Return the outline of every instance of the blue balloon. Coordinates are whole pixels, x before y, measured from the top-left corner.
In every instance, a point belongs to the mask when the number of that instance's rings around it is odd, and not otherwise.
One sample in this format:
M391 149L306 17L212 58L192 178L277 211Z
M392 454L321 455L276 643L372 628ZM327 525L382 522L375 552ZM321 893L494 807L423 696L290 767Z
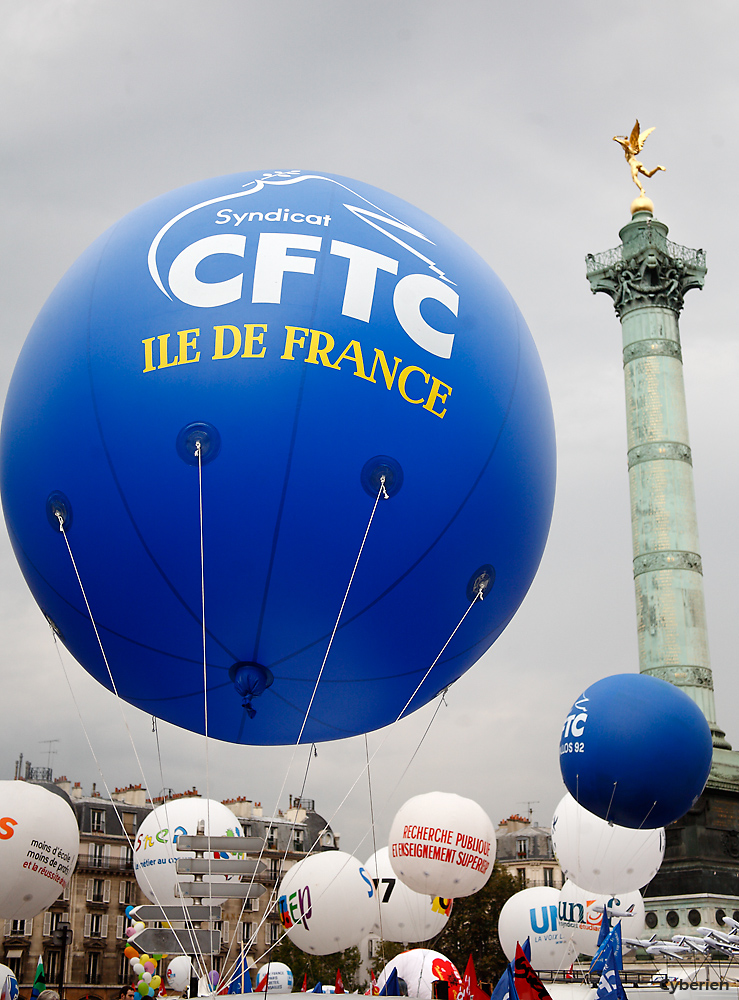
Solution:
M142 710L199 733L204 730L199 491L201 473L209 733L222 740L277 745L296 741L310 704L302 742L337 739L382 727L428 702L469 668L490 646L513 616L533 580L548 534L555 482L554 430L546 382L532 338L511 296L481 258L433 218L389 194L347 178L294 171L224 176L173 191L132 212L97 240L68 271L40 313L20 356L7 397L0 446L0 474L5 516L17 559L40 608L78 661L105 686L112 687L60 529L65 529L119 694ZM314 700L314 688L375 501L377 508ZM483 594L424 681L424 676L480 589Z
M565 721L560 741L560 767L567 790L585 809L620 826L634 828L660 828L682 817L702 793L709 775L712 759L712 741L709 726L699 706L676 686L647 674L620 674L601 679L592 685L576 700Z

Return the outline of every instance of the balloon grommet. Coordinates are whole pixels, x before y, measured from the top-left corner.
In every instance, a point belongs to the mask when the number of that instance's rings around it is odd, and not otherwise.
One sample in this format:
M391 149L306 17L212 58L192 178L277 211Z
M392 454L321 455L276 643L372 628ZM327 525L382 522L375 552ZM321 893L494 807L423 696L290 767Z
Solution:
M403 470L399 463L393 458L383 455L378 455L367 461L361 471L360 478L362 486L367 493L374 498L380 490L383 484L388 498L395 496L401 488L403 483Z
M46 502L46 513L49 524L55 531L61 532L63 526L65 531L69 530L72 522L72 512L71 503L64 493L58 491L54 491L48 495Z
M487 595L495 582L495 568L490 564L485 564L477 569L470 579L467 585L466 592L467 599L471 602L478 598L478 594L483 600Z
M229 670L229 676L235 687L237 692L242 698L242 705L250 718L254 719L256 712L251 703L253 698L257 697L273 684L274 676L268 668L258 663L251 661L239 661L231 666Z
M221 441L220 434L214 426L205 422L194 422L182 428L177 436L176 445L178 454L183 461L192 466L198 466L198 454L197 447L200 443L200 461L203 466L216 458L220 450Z

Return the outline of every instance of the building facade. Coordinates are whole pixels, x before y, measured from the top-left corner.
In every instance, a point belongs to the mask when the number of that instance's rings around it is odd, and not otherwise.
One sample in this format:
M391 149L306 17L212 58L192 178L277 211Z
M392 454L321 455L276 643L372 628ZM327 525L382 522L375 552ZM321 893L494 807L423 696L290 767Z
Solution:
M529 818L515 814L501 821L496 831L496 862L508 870L510 874L519 879L522 889L538 886L550 886L560 890L563 883L562 872L554 854L550 828L534 825Z
M64 778L42 784L66 798L74 810L80 830L80 850L76 868L64 893L46 910L31 920L0 920L0 961L14 970L23 995L30 993L39 956L43 961L47 985L56 987L62 980L62 948L55 943L54 931L68 923L73 936L64 956L64 997L68 1000L104 1000L133 979L124 950L128 943L126 907L149 903L139 887L133 868L133 847L140 824L159 801L149 802L140 784L114 790L111 799L104 798L95 788L85 796L79 783L72 784ZM262 858L268 869L259 879L267 884L263 896L250 900L229 900L222 906L222 920L214 925L221 933L221 953L212 957L211 968L226 971L243 951L250 967L259 965L261 958L283 933L274 903L282 874L297 861L314 851L338 849L338 837L315 811L313 800L290 797L288 809L274 817L264 817L261 804L242 797L224 801L240 820L246 836L265 838L265 848ZM167 798L197 797L197 789ZM166 958L157 971L165 978Z

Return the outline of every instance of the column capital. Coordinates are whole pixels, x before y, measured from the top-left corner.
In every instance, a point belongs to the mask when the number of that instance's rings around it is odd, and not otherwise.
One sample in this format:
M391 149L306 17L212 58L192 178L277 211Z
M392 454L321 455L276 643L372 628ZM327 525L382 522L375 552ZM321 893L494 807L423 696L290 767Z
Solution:
M586 273L593 293L604 292L612 297L615 310L619 318L636 309L654 307L666 308L678 315L682 309L685 292L693 288L702 288L706 272L706 254L702 249L695 250L673 243L667 239L667 226L653 218L649 211L636 212L633 220L620 231L623 244L611 250L586 256Z

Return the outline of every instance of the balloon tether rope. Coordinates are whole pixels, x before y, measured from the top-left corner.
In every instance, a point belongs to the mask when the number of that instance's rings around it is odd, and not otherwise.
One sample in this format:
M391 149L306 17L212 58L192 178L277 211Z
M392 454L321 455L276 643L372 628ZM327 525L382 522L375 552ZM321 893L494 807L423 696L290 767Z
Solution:
M357 569L377 508L380 498L390 499L385 487L385 475L381 475L380 480L380 485L353 569L338 613L314 687L296 742L300 743L317 691L348 597Z
M153 803L153 798L122 704L122 700L117 688L86 593L65 529L62 516L57 512L56 514L70 559L101 653L121 715L149 800ZM107 792L109 799L113 800L88 735L68 677L62 661L64 672L84 730L87 741L94 758ZM147 876L147 882L157 904L160 905L156 892ZM123 820L114 804L114 808L123 828ZM129 844L133 850L133 845L126 834ZM56 644L56 635L52 628L52 632Z
M365 732L364 737L370 813L370 817L376 877L375 890L377 898L378 918L378 922L380 934L380 942L381 958L383 966L385 965L384 950L384 937L382 923L382 909L379 888L380 883L379 874L379 866L377 856L376 829L375 823L371 779L371 773L367 734Z
M484 590L481 586L471 602L430 666L393 723L388 726L387 732L369 759L351 785L341 801L316 837L308 852L311 853L317 845L323 832L328 829L331 823L349 797L371 762L381 749L388 737L391 727L400 720L407 708L454 637L475 604L484 599ZM262 960L286 936L287 931L262 956ZM327 890L340 873L343 867L324 888L323 893ZM368 835L369 831L356 847L359 848ZM378 490L378 497L375 503L376 507L380 494ZM439 704L443 702L444 691Z
M206 814L208 830L208 849L207 853L209 874L207 899L212 907L213 888L211 868L212 854L210 850L211 823L210 812L209 748L207 678L206 633L204 564L203 498L202 455L201 441L198 439L195 444L195 451L198 461L199 536L201 603L201 614L203 669L204 736L205 744L206 790ZM213 953L213 922L209 921L211 933L211 956Z

